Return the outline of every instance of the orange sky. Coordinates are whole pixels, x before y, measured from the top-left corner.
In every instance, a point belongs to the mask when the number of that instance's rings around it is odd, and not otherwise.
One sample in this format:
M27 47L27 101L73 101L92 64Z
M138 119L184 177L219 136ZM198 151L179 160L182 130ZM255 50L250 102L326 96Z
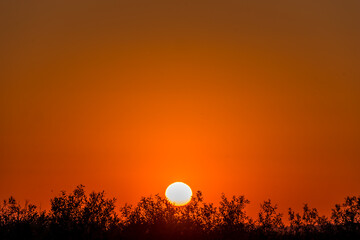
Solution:
M360 14L360 2L356 0L340 1L218 1L211 0L191 1L148 1L144 0L112 1L0 1L0 200L13 195L20 200L28 199L47 208L49 199L63 189L70 190L79 184L84 184L88 190L104 190L111 196L117 197L120 203L134 203L142 196L164 192L168 184L177 181L187 182L194 190L202 190L207 201L218 202L221 192L247 196L256 210L260 201L270 198L284 209L291 206L298 208L306 201L324 213L347 195L359 194L360 184Z

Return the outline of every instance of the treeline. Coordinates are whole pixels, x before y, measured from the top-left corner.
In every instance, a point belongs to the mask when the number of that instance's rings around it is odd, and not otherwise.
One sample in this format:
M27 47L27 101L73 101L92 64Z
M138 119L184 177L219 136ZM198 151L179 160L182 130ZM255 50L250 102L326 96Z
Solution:
M286 216L278 212L277 205L268 200L261 203L257 219L253 219L246 214L245 208L250 202L243 196L235 196L228 198L223 194L218 206L203 201L202 192L197 192L189 204L182 207L175 207L162 197L158 195L151 197L144 197L135 205L126 205L117 210L115 204L116 200L107 198L103 192L85 193L84 186L80 185L72 193L61 192L58 196L51 199L51 209L47 211L41 211L34 205L26 203L22 206L12 197L2 203L0 207L0 239L113 239L250 239L360 239L360 197L347 197L342 204L337 204L332 211L331 217L320 216L316 208L312 208L305 204L301 212L297 213L290 208ZM288 224L283 224L286 217Z

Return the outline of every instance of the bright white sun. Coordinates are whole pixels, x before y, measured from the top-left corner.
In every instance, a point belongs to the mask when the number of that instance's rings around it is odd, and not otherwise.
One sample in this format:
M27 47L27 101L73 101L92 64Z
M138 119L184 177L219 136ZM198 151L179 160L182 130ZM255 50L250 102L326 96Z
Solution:
M190 202L192 195L192 191L190 187L186 184L181 182L175 182L168 186L165 192L165 195L170 203L176 206L181 206L185 205Z

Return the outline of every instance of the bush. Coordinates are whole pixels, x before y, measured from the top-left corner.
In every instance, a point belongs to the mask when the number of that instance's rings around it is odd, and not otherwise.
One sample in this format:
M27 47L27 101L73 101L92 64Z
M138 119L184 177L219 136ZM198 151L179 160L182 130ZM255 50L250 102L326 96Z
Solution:
M104 192L93 192L86 194L83 185L79 185L70 194L63 191L57 196L51 199L51 209L47 212L38 210L36 206L27 202L22 207L12 196L0 205L0 239L155 239L296 239L360 239L360 197L347 197L344 203L335 205L330 219L319 215L316 208L311 208L305 203L302 213L296 213L290 208L288 212L289 224L285 225L282 220L283 215L278 212L277 205L272 203L270 199L261 203L257 221L248 217L245 210L250 201L243 196L235 196L228 198L223 194L217 208L213 203L204 203L201 191L197 192L188 205L181 207L172 206L165 198L158 195L143 198L134 206L126 204L117 211L115 205L117 199L107 199Z

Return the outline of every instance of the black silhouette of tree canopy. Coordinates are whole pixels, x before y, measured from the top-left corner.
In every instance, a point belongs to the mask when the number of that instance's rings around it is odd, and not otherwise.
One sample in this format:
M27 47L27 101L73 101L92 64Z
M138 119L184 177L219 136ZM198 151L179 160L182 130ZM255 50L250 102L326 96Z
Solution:
M70 194L63 191L57 196L50 200L51 206L50 211L41 211L34 205L26 202L23 206L12 197L0 203L0 239L156 239L294 239L360 239L360 197L346 197L344 203L336 204L329 219L324 216L320 216L316 208L310 208L308 204L304 205L301 213L297 213L290 208L288 212L289 223L284 225L282 213L278 212L278 206L272 203L270 199L261 203L257 221L246 215L246 206L251 202L243 196L234 196L227 198L223 193L219 205L204 202L202 193L197 191L188 205L180 207L173 206L163 197L159 195L144 197L135 205L125 204L119 208L115 207L116 199L106 197L104 192L92 192L87 194L83 185L78 185Z

